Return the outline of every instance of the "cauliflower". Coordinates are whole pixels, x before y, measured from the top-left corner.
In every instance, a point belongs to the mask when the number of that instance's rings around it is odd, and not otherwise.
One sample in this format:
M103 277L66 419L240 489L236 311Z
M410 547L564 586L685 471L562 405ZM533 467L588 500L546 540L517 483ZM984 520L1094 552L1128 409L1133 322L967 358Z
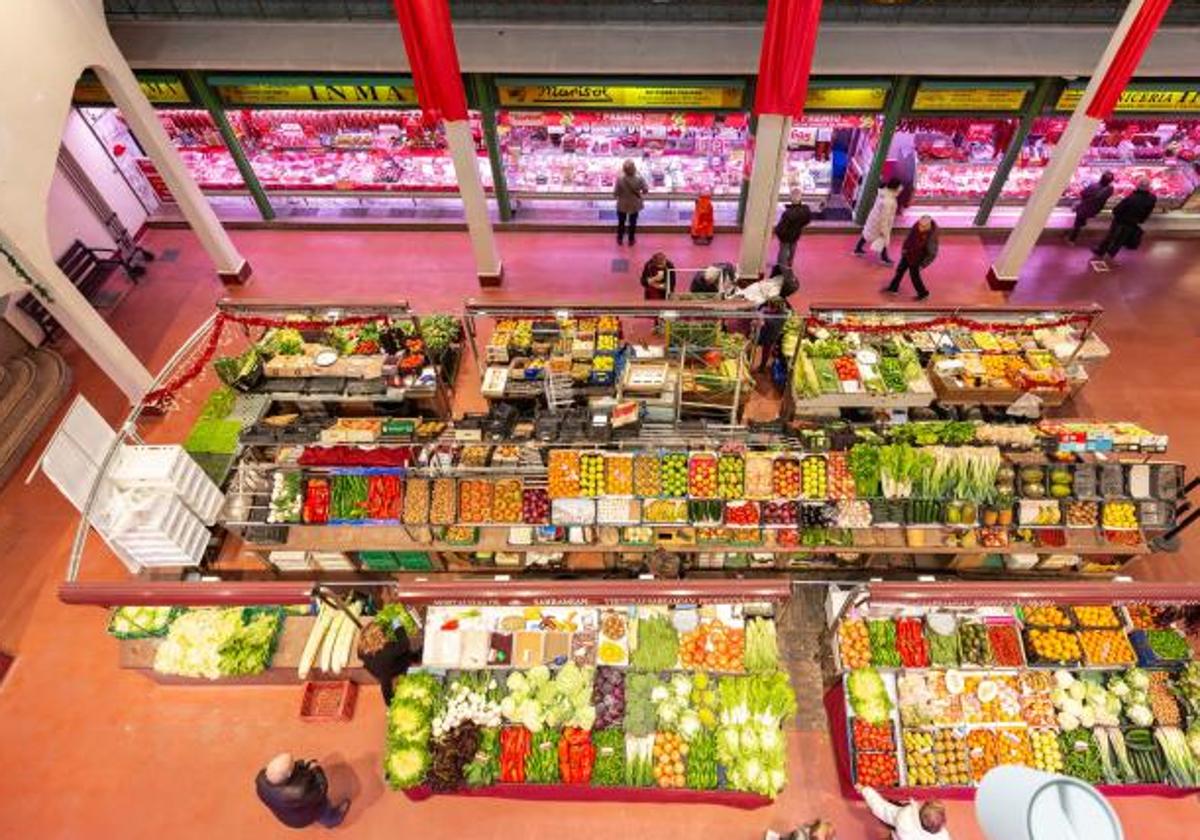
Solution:
M1131 690L1128 684L1119 678L1114 678L1109 684L1108 691L1118 698L1125 698L1130 694Z
M1062 711L1057 716L1059 727L1065 732L1073 731L1079 727L1079 719L1074 715L1068 712Z
M1149 726L1153 724L1154 720L1153 713L1149 707L1144 705L1133 705L1127 711L1127 715L1132 722L1139 726Z
M1085 728L1092 728L1096 723L1095 713L1092 707L1088 706L1084 706L1079 716L1079 724Z
M1075 682L1074 676L1068 671L1059 669L1054 674L1054 678L1057 686L1065 691Z
M1087 688L1081 681L1076 681L1067 687L1067 692L1070 697L1077 701L1083 701L1087 696Z
M1126 672L1125 676L1125 680L1133 690L1144 690L1148 689L1150 682L1148 674L1143 670L1139 668L1133 668Z

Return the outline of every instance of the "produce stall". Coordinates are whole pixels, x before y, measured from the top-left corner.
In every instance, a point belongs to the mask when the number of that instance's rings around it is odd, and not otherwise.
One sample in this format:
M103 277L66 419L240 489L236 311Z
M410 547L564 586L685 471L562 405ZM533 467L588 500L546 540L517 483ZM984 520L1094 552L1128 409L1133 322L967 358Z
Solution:
M587 408L586 424L596 416L606 417L605 431L635 427L641 423L673 424L686 417L711 416L736 425L754 387L748 370L758 314L749 302L676 301L615 306L604 303L493 304L470 298L465 307L466 332L481 373L481 392L489 402L543 405L557 412L577 405ZM480 333L478 318L492 322L491 333Z
M1102 122L1064 194L1063 201L1071 204L1086 186L1098 180L1105 171L1114 173L1115 200L1131 192L1141 178L1149 178L1160 210L1179 210L1200 186L1196 164L1200 143L1200 104L1194 84L1180 83L1130 84L1118 100L1114 116ZM1028 198L1067 124L1067 113L1074 108L1082 94L1082 85L1070 84L1054 104L1052 113L1038 118L1002 191L1002 198L1020 202Z
M1200 708L1200 663L1195 661L1199 593L1195 587L1129 583L1103 586L1070 583L1023 585L1018 589L1002 584L874 584L834 595L835 658L846 675L827 693L826 704L845 793L851 794L850 784L871 785L896 798L919 797L970 798L983 775L995 765L1013 763L1074 776L1096 785L1107 795L1190 796L1200 784L1200 748L1196 718Z
M219 99L260 183L270 194L318 200L324 196L351 197L368 202L373 198L411 198L417 207L421 197L453 197L457 195L455 173L441 126L431 128L423 122L411 80L407 77L372 76L367 77L247 76L213 75L206 80ZM223 157L200 150L185 161L202 188L217 193L238 188L223 175ZM479 167L486 190L491 188L491 171L477 111L469 114L476 141Z
M783 348L791 373L785 407L804 412L826 412L849 408L904 409L931 405L1007 407L1025 395L1035 395L1041 406L1053 408L1065 404L1086 384L1090 373L1110 352L1094 330L1103 309L1094 304L1050 310L1035 306L933 307L901 304L883 309L872 306L821 302L811 304L807 317L792 317L785 327Z
M389 715L385 773L392 786L419 800L433 794L600 801L687 802L750 808L766 805L787 783L785 730L797 706L777 641L774 618L790 592L781 584L715 583L689 595L669 583L606 583L603 589L544 597L536 586L521 594L492 585L503 598L446 597L426 611L422 671L401 678Z
M746 168L749 119L745 111L743 80L573 80L500 78L496 80L497 132L505 182L517 209L525 201L552 199L567 212L580 203L610 200L624 160L633 159L650 187L649 202L691 201L704 190L710 192L716 202L737 202Z
M669 437L627 438L604 446L591 441L549 444L531 439L497 444L457 441L457 426L434 439L315 442L304 445L246 445L231 481L220 523L229 536L223 553L210 567L215 573L252 573L238 558L251 557L277 575L365 575L409 569L478 574L556 569L585 575L644 569L664 550L677 558L675 567L710 573L836 567L846 572L888 568L975 573L1110 574L1130 557L1157 549L1156 539L1174 528L1176 504L1184 492L1183 466L1146 457L1166 442L1132 425L1044 422L1038 425L932 421L894 426L809 428L790 446L772 435L721 438L701 431Z

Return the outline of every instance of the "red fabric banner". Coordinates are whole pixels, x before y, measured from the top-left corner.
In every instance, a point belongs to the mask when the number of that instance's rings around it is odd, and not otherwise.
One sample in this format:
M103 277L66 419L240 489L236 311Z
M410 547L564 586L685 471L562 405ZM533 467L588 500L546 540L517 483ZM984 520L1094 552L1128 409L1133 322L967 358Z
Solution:
M393 0L396 16L399 23L419 102L427 122L432 124L441 120L458 121L467 120L467 105L447 0Z
M1172 0L1145 0L1125 36L1086 111L1087 116L1096 119L1106 120L1113 112L1121 95L1136 69Z
M769 0L762 44L754 107L754 113L798 117L802 114L806 98L823 0Z

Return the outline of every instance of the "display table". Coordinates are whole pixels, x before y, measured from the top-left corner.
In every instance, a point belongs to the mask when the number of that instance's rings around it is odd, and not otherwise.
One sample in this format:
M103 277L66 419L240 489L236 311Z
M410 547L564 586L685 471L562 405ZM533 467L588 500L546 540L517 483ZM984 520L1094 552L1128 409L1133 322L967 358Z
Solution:
M135 670L154 682L165 685L204 686L296 685L304 683L297 670L305 644L316 620L315 616L287 616L280 631L276 650L269 668L260 674L211 680L163 674L153 670L154 657L161 640L156 638L118 641L118 662L121 669ZM356 651L351 653L349 665L341 674L332 675L314 670L310 675L313 679L339 679L361 684L369 684L377 682L363 666Z
M462 789L443 795L482 798L498 798L527 801L608 802L665 804L714 805L749 810L761 808L771 804L770 798L756 794L736 791L720 790L702 791L679 789L612 787L600 787L578 784L497 784L488 787ZM414 802L424 801L436 795L427 785L403 791L405 796Z
M825 693L824 702L838 772L839 786L844 798L861 799L861 794L851 782L852 772L849 748L849 734L843 683L839 681ZM921 787L890 788L879 790L885 797L894 801L905 801L911 799L925 800L934 797L953 800L973 800L976 788L970 787L921 786ZM1116 785L1100 784L1095 787L1106 796L1154 796L1170 798L1183 798L1200 792L1200 788L1186 788L1163 784L1128 784Z

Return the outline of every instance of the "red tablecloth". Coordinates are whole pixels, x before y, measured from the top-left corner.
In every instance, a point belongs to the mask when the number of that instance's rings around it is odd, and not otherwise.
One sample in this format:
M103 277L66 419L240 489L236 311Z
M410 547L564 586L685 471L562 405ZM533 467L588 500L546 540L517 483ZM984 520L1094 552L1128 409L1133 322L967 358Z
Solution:
M497 798L536 801L563 801L706 804L751 810L769 805L772 800L766 797L746 792L715 790L711 791L675 790L651 788L603 787L564 784L544 785L514 784L499 784L487 787L464 789L447 795L455 796ZM403 792L411 801L423 801L435 795L426 785Z
M840 681L825 694L824 701L838 771L839 785L844 798L861 799L861 795L852 783L848 724L844 696L844 686ZM879 790L889 799L900 801L912 798L925 799L933 797L952 800L973 800L976 788L972 787L898 787ZM1131 785L1096 785L1097 789L1107 796L1157 796L1169 798L1180 798L1195 794L1200 788L1184 788L1160 784L1135 784Z

